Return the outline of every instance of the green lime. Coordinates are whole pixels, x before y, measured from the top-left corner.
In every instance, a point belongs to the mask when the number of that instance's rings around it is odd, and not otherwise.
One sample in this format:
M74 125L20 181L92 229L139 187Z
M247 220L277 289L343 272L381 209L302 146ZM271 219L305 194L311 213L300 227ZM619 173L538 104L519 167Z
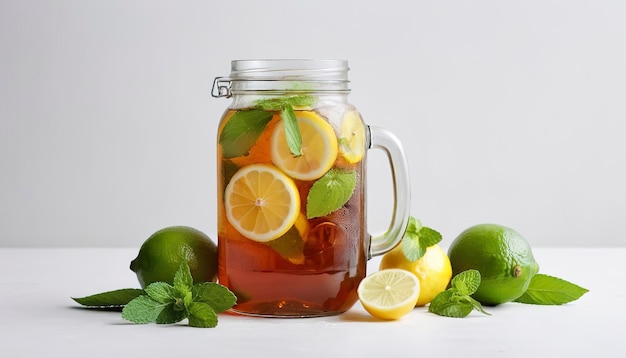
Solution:
M495 305L512 301L521 296L527 289L531 279L538 271L539 267L532 253L530 245L519 233L512 229L504 226L493 224L481 224L469 228L461 233L452 243L449 248L448 253L454 275L469 269L477 269L481 274L481 283L478 289L472 297L485 305Z
M182 226L172 226L160 230L151 235L142 245L137 256L130 264L130 269L135 272L142 288L154 282L160 281L172 284L174 276L182 261L186 259L195 283L202 282L215 282L217 270L217 246L209 237L200 231L190 227Z

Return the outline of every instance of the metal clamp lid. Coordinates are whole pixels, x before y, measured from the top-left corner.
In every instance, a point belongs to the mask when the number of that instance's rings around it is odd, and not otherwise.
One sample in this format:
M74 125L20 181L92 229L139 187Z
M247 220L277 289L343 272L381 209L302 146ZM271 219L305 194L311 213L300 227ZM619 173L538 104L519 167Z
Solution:
M227 77L215 77L211 93L212 97L231 97L237 93L278 91L279 92L316 91L349 93L349 86L348 73L349 69L347 61L343 60L275 59L268 60L236 60L231 62L231 74Z

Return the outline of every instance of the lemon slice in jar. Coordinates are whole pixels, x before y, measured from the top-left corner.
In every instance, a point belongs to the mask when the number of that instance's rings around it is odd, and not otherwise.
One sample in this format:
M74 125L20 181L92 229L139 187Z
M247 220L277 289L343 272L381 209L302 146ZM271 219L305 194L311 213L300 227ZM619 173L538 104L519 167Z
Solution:
M267 242L275 239L283 235L294 225L300 214L300 199L298 190L292 179L273 166L262 164L254 164L244 167L236 172L225 189L224 197L226 216L231 225L244 236L252 240L260 242Z
M341 154L348 163L354 164L359 162L363 158L366 148L366 138L365 127L358 112L353 110L346 113L344 116L341 127L341 134L339 140L339 147Z
M333 127L322 117L318 114L312 111L295 111L296 116L302 140L301 150L302 154L298 156L294 156L291 152L288 145L285 133L284 121L278 122L272 134L271 145L271 155L272 161L275 165L292 178L300 180L314 180L319 178L331 169L334 164L337 157L338 149L337 139Z

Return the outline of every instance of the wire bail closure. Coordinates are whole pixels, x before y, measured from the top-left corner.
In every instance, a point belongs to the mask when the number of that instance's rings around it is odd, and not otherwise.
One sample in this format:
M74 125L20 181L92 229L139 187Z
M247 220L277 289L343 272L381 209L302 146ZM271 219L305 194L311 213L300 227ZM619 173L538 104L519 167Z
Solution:
M227 98L232 96L231 87L231 79L224 77L216 77L213 84L211 93L212 97L218 98L223 97Z

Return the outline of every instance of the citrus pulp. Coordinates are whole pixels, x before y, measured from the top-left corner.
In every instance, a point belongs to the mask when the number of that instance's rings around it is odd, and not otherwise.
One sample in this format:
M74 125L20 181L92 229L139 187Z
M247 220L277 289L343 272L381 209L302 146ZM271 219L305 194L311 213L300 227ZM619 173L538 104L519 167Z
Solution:
M240 233L249 239L260 242L267 242L275 239L283 235L294 225L300 214L300 198L298 190L293 180L273 166L262 164L252 164L245 167L236 172L225 189L224 197L226 216L231 225Z
M411 272L400 269L388 269L381 270L366 277L361 281L358 287L357 292L359 299L365 310L375 317L388 320L393 320L398 319L407 314L414 308L419 296L420 286L418 279Z

